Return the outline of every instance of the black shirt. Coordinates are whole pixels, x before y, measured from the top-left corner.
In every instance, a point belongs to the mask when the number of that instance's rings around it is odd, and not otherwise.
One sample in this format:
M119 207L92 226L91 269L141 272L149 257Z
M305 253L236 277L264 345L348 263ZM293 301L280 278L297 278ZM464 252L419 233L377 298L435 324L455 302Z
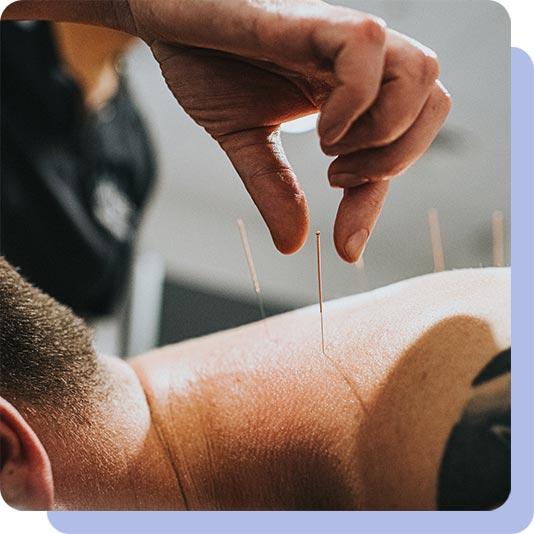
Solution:
M154 157L145 128L122 78L116 95L95 113L85 109L80 88L65 70L57 52L51 26L45 22L1 22L1 252L30 281L80 313L99 314L108 312L119 296L127 278L135 233L155 174Z

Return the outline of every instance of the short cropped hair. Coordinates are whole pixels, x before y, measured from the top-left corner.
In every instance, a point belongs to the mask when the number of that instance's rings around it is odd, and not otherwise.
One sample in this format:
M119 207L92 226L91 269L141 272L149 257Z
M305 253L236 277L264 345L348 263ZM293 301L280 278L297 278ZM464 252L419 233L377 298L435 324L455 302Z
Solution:
M0 255L0 395L22 412L45 413L51 409L54 413L57 408L69 411L80 409L101 385L102 377L99 362L93 347L91 333L83 321L68 308L25 281L15 269Z

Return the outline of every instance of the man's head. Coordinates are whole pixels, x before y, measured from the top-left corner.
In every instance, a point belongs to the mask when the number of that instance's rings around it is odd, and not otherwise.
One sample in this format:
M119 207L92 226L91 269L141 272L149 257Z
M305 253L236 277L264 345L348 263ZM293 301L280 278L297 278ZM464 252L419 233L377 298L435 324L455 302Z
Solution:
M49 457L31 426L54 427L54 419L63 418L81 423L95 401L95 395L103 394L105 382L101 368L92 346L90 333L85 324L68 309L26 282L4 258L0 257L0 429L1 460L0 482L3 496L9 503L22 508L49 508L52 501L53 487Z
M86 325L67 308L25 281L4 258L0 258L0 340L1 346L0 373L0 394L23 414L34 415L38 412L44 415L59 410L69 410L73 416L82 416L88 400L92 399L95 391L101 386L102 378L97 357L92 346L91 334Z
M144 391L133 369L120 359L98 355L93 349L90 332L83 322L68 309L26 282L4 259L0 258L0 488L5 502L19 509L69 509L74 510L117 509L180 509L181 503L177 503L176 480L157 430L153 426Z

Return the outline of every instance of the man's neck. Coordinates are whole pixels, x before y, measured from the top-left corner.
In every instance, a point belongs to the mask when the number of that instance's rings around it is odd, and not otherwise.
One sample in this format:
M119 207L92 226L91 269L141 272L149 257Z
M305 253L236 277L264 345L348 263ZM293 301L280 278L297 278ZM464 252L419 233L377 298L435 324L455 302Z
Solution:
M128 364L118 359L103 357L102 361L111 382L107 397L100 403L96 402L95 411L90 414L86 423L78 422L64 425L60 430L61 435L51 435L48 425L33 423L50 457L55 485L55 509L66 510L179 510L185 507L167 449L154 425L144 392L136 375Z
M357 407L353 399L347 397L347 387L316 354L317 360L304 349L305 358L293 353L293 365L289 363L287 346L252 336L241 336L242 328L215 336L166 347L136 358L132 364L142 383L163 443L167 445L173 459L177 480L185 495L187 508L197 510L240 510L356 509L351 469L352 447L346 444L354 430ZM326 379L328 383L327 403L323 386Z

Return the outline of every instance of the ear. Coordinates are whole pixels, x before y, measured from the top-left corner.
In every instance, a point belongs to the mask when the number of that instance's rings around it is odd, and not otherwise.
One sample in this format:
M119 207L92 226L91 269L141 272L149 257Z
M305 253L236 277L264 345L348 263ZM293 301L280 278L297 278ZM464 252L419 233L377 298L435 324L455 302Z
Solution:
M2 496L7 504L20 510L48 510L52 508L54 488L51 468L48 456L39 439L18 411L4 399L0 396L0 488Z

